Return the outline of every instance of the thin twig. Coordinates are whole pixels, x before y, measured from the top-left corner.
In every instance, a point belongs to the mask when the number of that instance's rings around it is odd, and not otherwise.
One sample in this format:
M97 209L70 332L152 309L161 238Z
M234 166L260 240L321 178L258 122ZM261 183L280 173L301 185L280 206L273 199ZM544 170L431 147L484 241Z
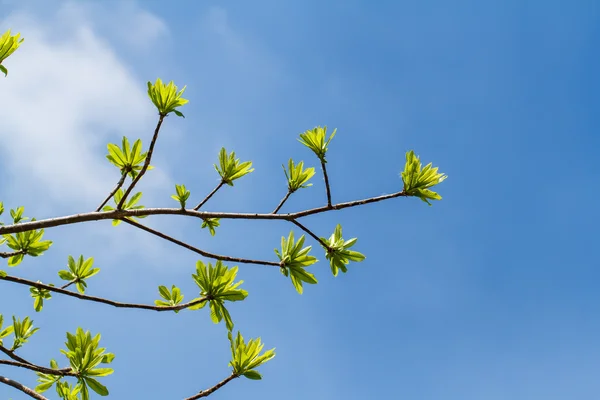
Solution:
M19 251L9 252L0 252L0 258L9 258L13 256L15 256L26 253L26 250L17 250Z
M59 370L44 367L29 363L23 363L15 361L7 360L0 360L0 365L8 365L22 368L50 375L63 376L77 376L76 372L73 372L71 368L67 368Z
M330 209L332 206L332 202L331 197L330 188L327 171L326 168L325 163L322 159L321 164L325 182L327 197L327 204Z
M272 214L277 214L277 213L281 208L293 192L289 190L288 191L274 211L273 210Z
M154 147L158 137L159 131L165 117L165 114L160 114L158 122L154 132L154 134L143 166L139 173L129 186L125 192L119 203L116 208L121 209L126 200L128 196L147 170L150 163L153 152Z
M198 211L214 194L222 187L225 182L222 179L221 181L201 202L192 210Z
M197 211L187 209L175 208L149 208L129 210L115 210L104 212L92 212L73 215L26 222L10 225L0 226L0 234L8 234L53 227L92 221L105 220L120 219L128 217L137 217L149 215L180 215L193 217L201 219L213 218L228 219L261 220L290 220L321 213L377 202L398 197L409 197L402 191L394 193L360 200L334 204L331 207L327 206L318 207L298 212L283 214L237 213Z
M39 394L33 390L26 386L18 382L0 375L0 382L17 389L37 400L49 400L49 399Z
M7 355L14 360L21 363L34 365L33 364L19 356L14 353L14 351L10 350L4 346L0 345L0 351Z
M303 225L296 220L295 219L290 221L297 226L312 237L322 245L325 249L330 250L329 246L320 238L315 234Z
M203 302L210 299L207 297L203 297L186 303L173 306L155 306L143 304L127 303L122 303L99 297L86 295L52 286L20 278L6 275L5 277L0 276L0 280L3 280L47 290L83 300L101 303L113 306L119 308L126 308L152 310L160 312L181 310Z
M122 186L125 180L127 175L127 171L123 171L120 179L115 187L109 194L96 210L96 212L100 212L102 209L106 204Z
M70 281L64 285L60 287L61 289L65 289L71 285L77 282L77 280L75 279Z
M193 396L189 397L183 400L196 400L200 398L206 397L213 393L232 380L239 377L238 375L234 374L233 374L228 377L207 390L204 390L200 392Z
M129 219L121 219L125 222L145 231L192 251L205 257L223 261L263 265L276 266L280 266L280 264L276 262L241 258L219 255L207 252L190 245L146 226L138 223Z

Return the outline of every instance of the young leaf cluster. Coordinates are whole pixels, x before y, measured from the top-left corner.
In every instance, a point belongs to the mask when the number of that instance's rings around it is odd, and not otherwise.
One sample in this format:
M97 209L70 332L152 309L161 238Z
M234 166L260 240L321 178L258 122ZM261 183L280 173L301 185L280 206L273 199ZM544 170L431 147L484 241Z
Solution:
M261 354L264 345L261 341L262 338L250 339L247 344L239 331L234 342L231 331L228 335L231 347L232 358L229 364L232 367L234 376L243 376L249 379L258 380L262 379L261 374L254 369L275 357L275 348L268 350Z
M330 262L331 270L334 276L338 276L338 270L342 270L342 272L346 273L347 269L346 265L351 261L358 262L362 261L366 258L362 253L348 249L352 247L357 242L357 237L346 241L342 237L342 228L340 224L338 224L329 239L321 238L322 241L328 246L326 249L326 257Z
M442 197L437 193L429 190L429 188L440 183L446 179L447 175L438 172L438 167L433 168L431 162L423 168L418 156L412 150L406 153L406 162L404 170L401 174L402 179L404 183L404 192L408 195L418 197L431 206L430 200L441 200Z
M183 301L184 295L182 295L180 289L173 284L170 292L166 286L161 285L158 288L160 296L166 301L159 300L155 300L155 304L158 306L167 306L165 307L174 306L179 304ZM179 312L179 310L175 310L175 314Z
M41 255L52 245L52 241L47 240L43 242L42 238L44 234L44 229L39 230L34 230L16 233L15 235L9 234L2 235L6 242L7 246L16 252L16 254L8 258L8 266L13 267L21 263L25 255L36 257Z
M82 328L77 328L76 333L72 334L67 332L66 350L62 349L61 351L68 359L72 370L77 377L77 383L70 393L80 394L81 400L89 400L89 388L101 396L105 396L109 394L108 389L95 378L107 376L113 373L113 368L101 367L101 364L110 364L114 358L114 354L105 352L105 348L98 347L100 339L100 333L92 337L89 331L84 332ZM44 380L45 384L38 386L35 390L42 391L50 388L47 382L48 376L38 372L39 381Z
M216 232L215 228L220 226L220 219L218 218L204 218L202 223L201 228L208 228L210 232L211 236L214 236Z
M299 141L313 151L322 163L326 163L325 157L328 149L328 145L335 135L337 130L336 129L331 133L330 138L326 139L327 126L323 127L318 126L301 134Z
M221 148L219 155L219 166L213 164L216 170L222 178L222 182L228 184L229 186L233 186L233 181L253 171L252 162L248 161L240 163L240 158L236 159L233 150L228 156L225 148Z
M39 330L39 328L33 328L33 321L29 317L25 317L22 321L20 319L13 316L13 328L14 340L10 351L13 351L19 348L24 344L28 342L28 340L33 334Z
M36 312L42 311L44 299L48 299L52 298L50 290L42 288L32 287L31 286L30 291L31 297L34 298L34 308ZM39 280L38 283L42 283Z
M85 260L82 254L76 261L70 254L68 257L68 270L60 270L58 273L60 279L75 283L78 292L84 294L87 284L86 279L91 277L98 273L101 269L97 268L92 268L94 261L93 256Z
M186 203L190 196L190 191L186 189L185 185L179 185L175 185L176 190L176 194L175 194L170 197L179 202L182 209L185 209Z
M147 82L148 90L148 95L153 103L157 108L161 116L165 116L172 112L174 112L178 117L185 117L182 113L175 108L185 105L189 100L182 98L182 95L185 90L185 86L177 93L177 86L171 81L165 85L159 77L153 85L151 82Z
M142 205L136 205L139 200L140 200L142 196L142 192L138 192L133 196L123 205L122 209L127 210L143 209L145 207ZM118 189L113 198L116 206L119 204L122 198L124 193L122 189ZM103 211L111 211L116 209L109 205L103 206ZM112 225L115 226L119 225L122 221L116 219L112 221ZM147 216L139 216L138 218L144 218ZM134 219L134 217L125 217L129 219Z
M306 237L303 234L298 241L294 243L294 234L291 230L287 240L283 236L281 240L281 254L277 248L275 251L281 263L281 272L286 276L290 276L292 282L294 286L299 294L303 294L303 282L310 284L316 284L317 280L313 274L306 271L305 268L317 262L316 258L308 254L313 246L302 248Z
M301 188L312 186L312 183L306 183L315 175L315 170L312 166L303 170L303 161L299 162L295 167L293 160L290 158L288 165L288 169L286 170L285 166L282 165L286 177L288 182L288 190L292 193Z
M8 72L8 71L5 67L1 65L3 61L13 53L20 45L24 40L23 38L20 38L20 32L15 35L11 35L11 31L9 28L0 38L0 70L6 77Z
M142 143L140 139L138 139L134 142L133 147L130 146L128 138L124 136L122 139L122 144L120 149L116 144L110 143L107 145L108 151L108 155L105 156L112 164L119 168L122 174L127 174L134 180L142 168L147 156L147 152L142 153ZM149 170L153 168L150 164L147 169Z
M13 219L13 223L16 224L20 222L24 222L30 218L23 216L24 208L25 207L21 206L16 209L11 209L10 212L11 218Z
M201 290L201 296L208 298L211 312L211 318L214 323L218 323L224 318L228 331L233 330L233 322L229 313L224 305L224 301L240 301L245 299L249 295L247 291L238 288L244 281L234 282L238 271L238 267L228 268L218 259L214 267L209 262L206 266L201 260L196 263L196 274L191 274L194 280ZM207 302L203 302L189 308L191 309L199 309L204 307Z

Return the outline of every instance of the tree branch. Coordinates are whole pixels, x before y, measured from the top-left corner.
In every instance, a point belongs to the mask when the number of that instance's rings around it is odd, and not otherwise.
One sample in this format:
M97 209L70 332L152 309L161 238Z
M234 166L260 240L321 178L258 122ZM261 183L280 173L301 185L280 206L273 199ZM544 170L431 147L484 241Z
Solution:
M192 210L197 211L222 187L225 182L222 179L221 181L197 206Z
M0 258L8 258L21 254L25 254L26 252L26 250L17 250L19 251L9 252L0 252Z
M200 398L206 397L213 393L225 385L232 380L239 377L238 375L234 374L233 374L228 377L207 390L204 390L200 392L193 396L183 399L186 400L196 400Z
M321 164L325 182L327 197L327 206L332 209L332 202L331 197L330 188L327 171L326 170L325 162L322 159Z
M119 308L126 308L151 310L160 312L181 310L203 302L211 299L204 297L185 303L172 306L155 306L143 304L127 303L123 303L114 301L99 297L91 296L74 292L45 284L7 275L3 277L0 275L0 280L3 280L15 283L47 290L83 300L101 303L113 306ZM21 359L17 361L25 361Z
M281 214L239 213L215 212L208 212L177 208L149 208L130 210L115 210L104 212L92 212L15 224L10 225L0 226L0 234L8 234L53 227L100 220L121 219L126 217L130 217L152 215L180 215L193 217L201 219L211 218L230 219L261 220L291 220L311 215L363 205L398 197L409 197L402 191L395 193L359 200L335 204L331 206L323 206L293 213Z
M166 115L160 114L158 122L156 127L154 133L144 164L142 168L139 173L129 186L125 192L119 203L116 208L121 209L126 200L128 196L147 170L150 163L156 141L162 124Z
M280 263L277 262L247 259L220 255L215 254L204 251L179 240L136 222L128 219L121 219L125 222L136 227L152 234L166 240L199 254L205 257L223 261L253 264L275 266L280 266Z
M23 385L16 381L10 379L3 376L0 376L0 382L17 389L28 395L33 398L39 400L49 400L49 399L39 394L33 390Z
M99 206L96 210L96 212L100 212L102 209L106 204L114 195L123 184L125 180L127 175L127 171L123 171L120 179L115 187L109 194L106 198Z
M276 208L272 213L273 214L277 214L277 213L281 208L293 192L289 190L288 190L287 194L284 197L280 202Z
M67 368L59 370L44 367L29 363L23 363L15 361L7 360L0 360L0 365L8 365L28 369L37 372L39 372L50 375L63 376L77 376L77 374L70 369L72 368Z
M300 223L294 219L290 221L308 234L322 245L325 249L330 250L329 246L323 241L315 234L307 228Z

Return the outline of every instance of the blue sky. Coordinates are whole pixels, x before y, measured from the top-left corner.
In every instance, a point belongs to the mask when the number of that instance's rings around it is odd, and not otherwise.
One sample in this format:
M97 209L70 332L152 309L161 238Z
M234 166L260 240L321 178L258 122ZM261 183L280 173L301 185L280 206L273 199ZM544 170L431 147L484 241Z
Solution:
M156 117L145 95L145 82L160 77L187 86L186 119L169 118L159 140L153 170L141 185L146 206L172 206L173 183L185 183L199 200L219 182L212 166L221 145L254 162L255 172L218 193L205 208L216 211L271 211L286 191L281 165L291 157L317 167L314 156L295 140L300 132L320 124L339 129L327 155L334 203L399 191L405 151L412 150L450 176L438 189L444 199L430 207L416 199L400 199L308 218L304 222L321 236L328 236L339 221L347 237L359 237L356 248L367 255L367 260L334 279L318 247L313 247L321 262L312 268L320 281L300 296L278 271L258 266L239 266L249 299L230 308L238 330L277 349L277 357L262 368L263 382L237 380L211 398L313 399L591 399L600 396L598 258L593 254L600 214L594 205L600 186L594 167L599 147L599 58L594 46L600 38L600 5L593 1L426 2L375 2L181 1L174 7L161 2L3 2L0 28L21 32L27 41L6 63L10 77L1 80L0 197L7 208L24 204L28 216L44 218L94 209L119 176L103 159L107 142L117 142L123 134L149 142ZM114 398L174 399L192 395L226 377L229 352L224 325L212 325L206 310L169 315L108 308L56 296L36 315L27 288L4 283L0 292L2 315L32 315L40 330L21 354L41 364L60 354L65 332L80 326L102 334L103 344L116 355L114 376L104 379ZM124 301L153 302L157 285L179 284L188 300L197 294L190 278L197 256L123 225L113 229L108 222L50 229L46 236L56 242L51 251L10 271L14 275L54 282L69 254L93 256L102 272L90 281L89 293ZM143 221L213 252L268 259L291 226L282 223L226 221L213 239L193 221L161 217ZM293 211L325 204L324 185L318 176L313 187L294 194L282 211ZM35 386L33 375L2 368L1 374ZM8 387L0 387L0 397L23 398Z

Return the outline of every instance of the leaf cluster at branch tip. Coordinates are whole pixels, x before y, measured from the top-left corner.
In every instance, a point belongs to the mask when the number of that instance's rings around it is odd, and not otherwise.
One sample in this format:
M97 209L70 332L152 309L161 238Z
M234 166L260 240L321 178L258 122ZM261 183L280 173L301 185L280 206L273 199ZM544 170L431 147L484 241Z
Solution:
M228 156L225 148L221 148L219 155L219 165L213 164L216 170L222 178L222 182L230 186L233 186L233 181L255 170L251 167L253 162L249 161L240 163L240 158L236 159L233 150Z
M281 239L281 254L278 249L274 250L281 262L281 271L283 275L290 277L293 284L299 294L303 294L303 282L310 284L317 284L317 280L313 274L306 271L305 268L317 262L316 257L309 255L312 246L302 247L306 237L302 235L297 242L294 242L294 234L291 230L287 240L283 236Z
M22 38L20 38L20 32L15 35L11 35L11 31L9 28L0 38L0 70L6 77L8 72L8 71L5 67L1 65L3 61L13 53L21 44L25 40Z
M238 267L229 268L224 265L219 259L214 266L209 262L206 266L202 261L198 261L196 265L196 274L191 274L194 280L201 290L201 296L208 298L211 312L211 318L214 323L218 323L224 318L228 331L233 330L233 322L229 313L224 304L224 301L232 301L232 302L244 300L247 296L248 292L239 288L243 281L234 282L238 271ZM202 302L189 308L192 309L199 309L205 306L207 302Z
M229 364L233 369L233 374L237 376L243 376L249 379L258 380L262 379L261 374L254 369L275 357L275 348L268 350L261 354L264 345L261 341L262 338L250 339L247 344L239 331L234 342L231 331L228 335L231 347L232 358Z
M429 188L442 182L447 178L447 175L438 172L438 167L433 168L431 162L423 168L418 156L412 150L406 153L406 162L404 170L401 174L402 179L404 183L404 192L408 195L418 197L423 201L430 205L429 200L440 200L443 198L437 193L429 190Z
M109 154L105 156L112 164L119 168L122 174L127 173L132 179L136 178L138 174L142 169L147 156L147 152L142 153L142 143L140 139L136 140L131 148L128 138L124 136L122 139L122 144L120 149L116 144L110 143L107 146ZM150 164L147 169L154 169Z
M315 169L311 167L303 169L304 164L301 160L296 166L290 157L288 164L288 169L286 170L285 166L282 165L283 169L288 182L288 190L292 193L301 188L312 186L312 183L307 182L313 177L315 173Z
M172 112L181 117L185 116L175 108L185 105L189 100L182 98L182 95L185 90L186 86L185 86L177 93L177 87L171 80L168 84L164 84L160 78L158 78L154 84L150 82L147 83L148 89L148 94L153 103L157 108L160 115L165 116Z
M363 261L365 257L362 253L348 249L356 243L357 238L353 238L349 240L345 241L342 236L342 228L340 224L338 224L329 239L321 238L321 239L328 247L326 250L326 257L330 262L330 267L334 276L338 276L338 269L345 273L348 271L346 266L350 261L359 262Z
M306 131L300 135L299 141L313 151L322 163L327 163L325 156L330 142L334 137L337 131L337 128L333 131L328 139L326 139L327 128L326 126L322 127L318 126L314 128Z

